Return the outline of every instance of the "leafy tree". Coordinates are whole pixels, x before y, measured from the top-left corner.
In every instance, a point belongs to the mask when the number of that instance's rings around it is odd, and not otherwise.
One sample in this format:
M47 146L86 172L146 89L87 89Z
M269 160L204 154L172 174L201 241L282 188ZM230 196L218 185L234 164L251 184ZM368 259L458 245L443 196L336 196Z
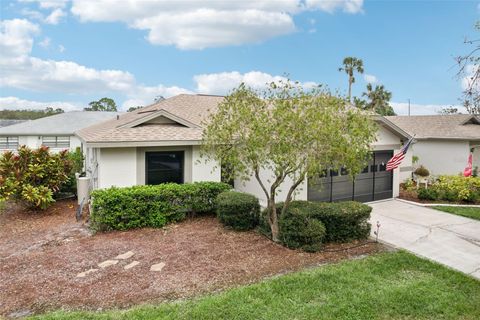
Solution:
M383 85L375 85L375 88L371 83L367 83L367 91L361 94L369 100L362 104L356 102L356 105L363 109L367 110L371 110L381 115L386 116L391 116L396 114L393 109L389 103L392 96L392 93L386 90Z
M441 114L445 115L452 114L460 114L460 111L459 113L458 108L451 106L441 109L438 113Z
M476 39L472 40L466 39L464 43L474 47L465 55L456 57L456 61L459 67L459 70L457 74L458 78L461 80L464 87L462 102L468 113L473 114L480 114L480 55L479 57L480 49L480 39ZM480 32L480 21L476 22L475 29Z
M345 100L335 96L320 87L306 90L297 83L285 82L271 83L265 90L255 91L242 84L219 104L217 112L210 115L203 133L203 143L202 154L208 158L220 159L222 163L227 163L231 169L228 173L243 180L256 179L267 199L268 216L266 217L272 232L272 240L278 241L279 231L278 220L285 212L299 186L308 178L316 176L326 169L344 167L348 169L352 177L363 169L370 152L370 143L374 141L377 128L370 118L354 108L348 108L348 104ZM275 204L281 183L290 180L285 201L278 213ZM261 172L271 172L271 177L267 178Z
M134 107L130 107L127 111L128 112L132 112L138 109L143 108L143 106L138 106Z
M64 113L64 109L48 107L44 110L23 109L17 110L0 110L0 119L23 120L32 120L61 113Z
M68 176L72 169L72 163L68 156L67 150L54 154L49 152L49 148L44 146L40 147L39 149L33 150L25 146L21 146L16 154L10 151L6 151L0 157L0 200L6 201L10 199L23 201L31 208L45 209L54 202L53 193L57 192L63 184L68 181Z
M89 103L89 107L84 108L85 111L113 111L113 112L117 111L117 106L114 100L110 98L104 97L97 101L93 101Z
M343 61L343 66L338 69L340 71L344 71L348 76L348 100L351 101L351 89L352 85L355 81L354 73L357 72L361 74L363 74L364 70L363 65L363 61L360 59L353 57L346 57Z

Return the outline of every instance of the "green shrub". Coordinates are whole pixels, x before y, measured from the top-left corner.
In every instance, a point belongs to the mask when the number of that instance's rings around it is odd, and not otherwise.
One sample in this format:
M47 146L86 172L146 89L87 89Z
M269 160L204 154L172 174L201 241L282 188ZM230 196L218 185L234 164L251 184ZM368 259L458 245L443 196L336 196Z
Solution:
M433 182L432 189L437 190L439 199L454 202L459 202L463 201L470 202L480 202L480 177L447 176L440 176L437 181Z
M346 242L354 240L365 239L369 238L371 226L368 221L372 210L370 206L358 202L350 201L345 202L331 203L325 203L319 202L312 205L311 214L325 225L327 232L325 241L329 242Z
M433 201L438 200L439 196L439 194L437 190L433 187L429 187L431 188L421 188L417 191L417 195L419 199L424 200L431 200Z
M304 248L299 243L303 240L314 239L313 235L308 236L312 230L322 228L310 221L315 220L321 222L325 229L325 233L322 239L326 242L345 242L355 240L365 239L369 237L371 226L368 221L370 217L371 207L361 203L351 201L347 202L332 203L320 202L298 201L292 201L289 206L285 214L279 218L280 236L282 243L289 247L296 247L311 251L318 250L321 246L321 242L315 245L311 241L306 243ZM259 225L259 231L271 238L271 233L270 228L266 220L267 214L266 209L262 214ZM277 203L277 212L279 213L284 203ZM291 221L294 217L298 217L296 221Z
M72 167L72 163L68 157L67 151L63 151L58 153L51 153L48 147L43 146L37 149L33 150L25 146L21 146L16 153L9 151L3 153L0 157L0 199L5 200L11 199L17 201L21 201L29 207L33 209L45 209L55 202L53 198L53 194L59 191L60 187L68 181L68 176Z
M232 191L227 191L218 195L217 200L217 216L224 225L230 227L235 230L249 230L255 228L259 219L260 207L258 199L254 196L250 194Z
M125 188L114 188L96 190L92 192L92 210L90 220L92 229L97 231L122 230L144 227L162 227L168 223L184 219L187 213L202 213L215 211L215 200L219 193L231 189L229 185L223 183L207 182L199 182L190 184L178 184L172 183L157 185L136 186Z
M315 252L321 250L326 233L325 225L320 221L314 218L309 212L309 211L299 207L294 206L288 209L286 213L279 218L280 238L281 242L287 247L296 249L298 248L308 252Z
M77 173L81 174L83 172L84 158L83 154L80 147L76 147L75 151L71 151L67 153L67 157L71 162L72 166L71 170L68 175L68 179L60 188L59 193L60 195L65 194L72 194L77 195L77 183L75 174Z

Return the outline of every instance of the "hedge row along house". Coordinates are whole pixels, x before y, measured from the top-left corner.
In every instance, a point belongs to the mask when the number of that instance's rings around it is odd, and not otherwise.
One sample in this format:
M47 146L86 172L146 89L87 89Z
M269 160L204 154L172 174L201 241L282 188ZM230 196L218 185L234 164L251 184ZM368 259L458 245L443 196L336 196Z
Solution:
M225 98L221 96L194 94L181 94L124 115L80 130L76 132L84 147L86 159L86 168L87 176L91 177L93 189L115 186L119 187L170 182L182 183L201 181L221 181L221 164L217 161L207 161L201 157L201 149L203 128L202 124ZM344 170L327 172L324 176L304 182L295 196L295 200L330 201L353 200L364 202L395 197L399 195L400 169L386 171L386 162L401 148L403 143L409 139L410 135L385 117L376 116L375 120L379 125L376 142L372 146L373 154L369 164L353 183ZM246 182L234 180L234 189L256 195L265 206L265 200L259 184L254 178ZM280 202L286 197L286 191L281 191L277 198ZM265 180L270 176L270 172L262 171L261 175ZM280 190L288 190L289 181L284 181L285 186L280 186ZM406 159L405 166L411 165Z

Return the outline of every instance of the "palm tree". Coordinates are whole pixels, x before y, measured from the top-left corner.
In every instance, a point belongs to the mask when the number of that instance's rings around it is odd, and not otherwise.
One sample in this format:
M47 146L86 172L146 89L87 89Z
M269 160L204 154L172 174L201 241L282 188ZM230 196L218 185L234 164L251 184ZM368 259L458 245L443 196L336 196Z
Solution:
M364 71L363 66L363 61L360 59L353 57L346 57L343 61L343 67L339 67L339 71L344 71L348 76L348 85L349 83L348 92L348 100L351 101L351 89L352 85L355 81L354 74L354 72L359 72L357 73L363 74Z
M391 107L389 103L392 96L392 93L386 90L383 85L376 85L374 89L370 82L367 86L367 92L362 93L362 96L366 97L370 100L365 104L364 108L368 110L372 110L377 113L384 116L388 116L395 115L393 108Z

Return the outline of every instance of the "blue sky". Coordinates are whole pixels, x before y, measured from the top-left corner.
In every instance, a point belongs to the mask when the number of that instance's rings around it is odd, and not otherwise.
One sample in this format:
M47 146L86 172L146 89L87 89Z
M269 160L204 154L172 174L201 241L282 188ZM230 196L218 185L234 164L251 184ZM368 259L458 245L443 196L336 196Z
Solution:
M393 93L392 104L399 114L405 113L407 99L411 99L413 114L435 113L441 106L457 105L462 90L461 81L455 78L456 70L454 57L468 52L468 46L463 43L465 37L476 37L473 26L479 17L479 1L373 1L351 0L327 1L318 0L216 1L175 1L65 0L21 0L17 1L1 1L0 50L0 108L60 106L68 110L83 107L90 101L106 96L114 98L122 108L151 103L156 95L170 96L183 92L224 94L242 81L256 87L287 74L294 80L326 84L332 89L345 93L347 88L347 76L337 71L344 56L353 56L363 59L368 80L383 85ZM368 82L359 74L353 88L354 95L360 95Z

